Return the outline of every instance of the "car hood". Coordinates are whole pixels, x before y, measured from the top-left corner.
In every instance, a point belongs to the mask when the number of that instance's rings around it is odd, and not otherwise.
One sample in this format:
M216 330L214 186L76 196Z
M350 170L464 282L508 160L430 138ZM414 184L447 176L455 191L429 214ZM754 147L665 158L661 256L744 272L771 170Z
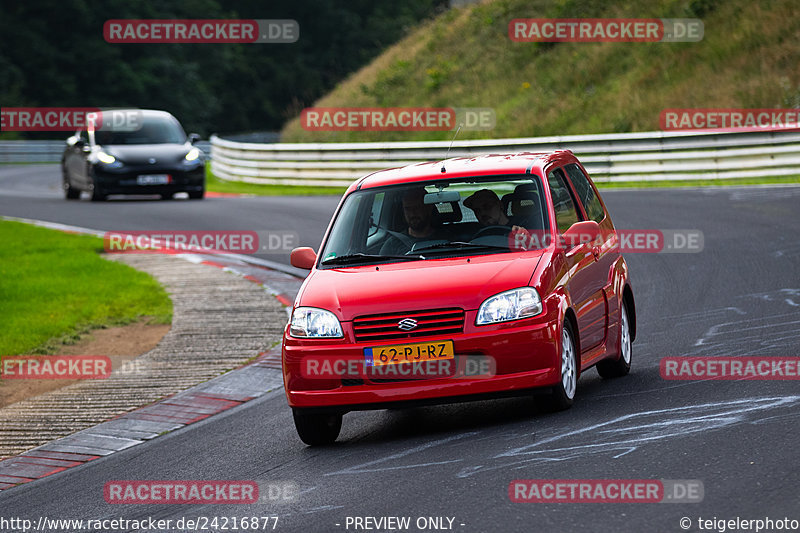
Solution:
M441 259L431 259L423 261L331 269L314 270L307 279L298 298L298 305L316 307L334 311L342 321L349 321L358 316L383 313L454 307L475 311L487 297L500 292L527 285L541 258L543 252L525 252Z
M132 165L147 164L172 164L179 163L185 156L192 147L188 144L180 144L164 143L162 144L118 145L103 145L102 150L123 162ZM155 158L155 162L150 161Z

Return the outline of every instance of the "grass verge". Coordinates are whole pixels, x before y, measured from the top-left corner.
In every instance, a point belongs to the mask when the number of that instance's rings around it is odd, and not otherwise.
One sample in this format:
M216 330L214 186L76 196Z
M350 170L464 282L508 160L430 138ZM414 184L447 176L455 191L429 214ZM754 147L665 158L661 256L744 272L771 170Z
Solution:
M103 249L102 239L91 236L74 235L11 221L0 221L0 274L0 355L56 353L60 345L73 343L82 335L93 329L113 325L124 325L149 316L149 323L170 324L172 319L172 303L164 289L149 275L122 264L103 259L99 254Z

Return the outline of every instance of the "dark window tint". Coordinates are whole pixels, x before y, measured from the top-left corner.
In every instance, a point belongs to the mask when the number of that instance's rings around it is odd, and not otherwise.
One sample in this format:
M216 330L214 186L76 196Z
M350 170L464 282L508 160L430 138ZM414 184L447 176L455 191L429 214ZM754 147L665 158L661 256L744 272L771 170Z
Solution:
M100 145L118 145L174 143L179 144L186 142L186 136L178 122L173 117L155 116L146 116L141 119L141 125L131 131L125 130L118 131L112 128L106 129L100 129L95 132L96 143Z
M558 230L562 233L568 229L571 225L580 220L571 194L567 185L563 171L559 168L551 171L548 175L548 182L550 187Z
M603 208L596 194L587 177L577 164L570 164L565 167L580 201L585 209L588 219L601 222L605 216Z

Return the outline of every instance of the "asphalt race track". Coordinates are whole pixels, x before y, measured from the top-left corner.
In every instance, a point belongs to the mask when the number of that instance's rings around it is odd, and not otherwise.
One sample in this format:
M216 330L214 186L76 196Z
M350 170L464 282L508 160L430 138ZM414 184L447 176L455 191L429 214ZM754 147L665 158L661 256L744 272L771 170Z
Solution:
M461 532L504 531L571 531L678 532L681 517L692 519L688 530L699 531L697 519L800 519L800 461L796 458L800 432L800 388L797 381L665 381L659 375L659 360L666 356L798 356L800 343L800 187L775 187L607 191L603 195L618 229L699 229L705 237L702 253L627 254L637 304L638 330L631 375L617 380L601 380L593 369L581 377L575 407L559 414L542 414L528 398L346 415L339 440L334 446L310 449L298 440L281 390L207 420L111 456L4 492L0 497L3 516L65 518L148 518L279 516L276 531L356 531L346 517L395 516L453 518L452 529ZM233 229L298 231L300 244L317 247L338 197L212 198L200 202L133 200L98 203L65 201L60 191L57 165L0 166L0 215L34 218L106 230L192 230ZM169 480L214 479L293 483L300 491L292 501L270 501L253 505L111 505L104 502L103 487L108 480ZM705 491L702 503L511 503L508 486L515 479L587 479L701 480ZM263 256L287 264L287 256Z

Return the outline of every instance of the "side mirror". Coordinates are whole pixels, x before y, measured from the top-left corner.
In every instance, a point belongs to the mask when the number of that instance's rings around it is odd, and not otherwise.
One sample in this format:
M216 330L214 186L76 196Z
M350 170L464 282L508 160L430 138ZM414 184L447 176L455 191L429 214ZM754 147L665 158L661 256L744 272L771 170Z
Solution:
M316 254L312 248L308 247L300 247L292 250L290 256L290 262L293 267L309 270L312 269L316 260Z
M188 137L189 142L193 145L201 139L200 135L195 133L191 133Z
M568 250L578 245L582 244L595 242L600 235L600 228L597 222L591 220L574 223L562 236L562 241Z
M71 147L78 145L80 141L80 137L76 135L73 135L66 139L66 144Z

